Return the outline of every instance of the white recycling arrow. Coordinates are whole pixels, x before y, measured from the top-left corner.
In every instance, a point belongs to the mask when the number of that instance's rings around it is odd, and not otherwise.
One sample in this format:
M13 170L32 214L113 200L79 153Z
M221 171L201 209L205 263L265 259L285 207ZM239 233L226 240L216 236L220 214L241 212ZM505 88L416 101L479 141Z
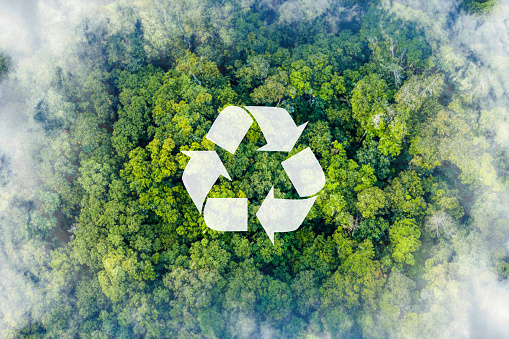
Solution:
M301 197L310 196L319 192L325 184L326 179L323 171L317 159L311 149L308 147L286 160L282 162L282 165L289 177L292 183Z
M274 198L274 187L272 187L259 209L256 215L273 244L274 242L274 232L289 232L298 229L313 205L317 197L296 200L290 199L278 199Z
M256 214L270 240L274 244L274 232L289 232L298 229L312 207L317 197L313 197L305 199L275 199L274 194L273 186ZM220 175L231 179L219 157L215 151L182 151L191 158L183 173L183 183L201 214L203 205L208 194ZM268 143L257 151L291 151L308 122L297 127L290 115L287 111L281 108L252 106L244 107L253 115L260 127ZM248 225L247 198L210 198L206 201L203 213L205 223L209 228L219 231L248 231ZM234 154L252 124L253 120L249 114L241 108L236 106L228 106L220 113L214 122L206 138L233 154ZM301 197L314 195L322 189L325 183L325 176L317 159L309 147L285 160L282 164L296 190Z
M248 221L247 198L208 198L205 204L204 213L204 221L208 227L217 231L248 231Z
M190 159L184 171L182 178L183 182L195 205L201 213L204 202L208 193L221 174L222 175L230 180L231 179L219 157L215 151L182 151L182 153L190 157Z
M253 121L250 115L243 109L237 106L229 106L224 109L221 112L215 120L212 126L206 136L207 139L226 150L232 154L234 153L242 141L245 135L249 129Z
M307 122L297 127L289 113L284 108L257 106L245 106L246 109L253 115L261 129L267 142L266 145L258 149L258 151L283 151L287 152L291 151L296 142L307 124Z

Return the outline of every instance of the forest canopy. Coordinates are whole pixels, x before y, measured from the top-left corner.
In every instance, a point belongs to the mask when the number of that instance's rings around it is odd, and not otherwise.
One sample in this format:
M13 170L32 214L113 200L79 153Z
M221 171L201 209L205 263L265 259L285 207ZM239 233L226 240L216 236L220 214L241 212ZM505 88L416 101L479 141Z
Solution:
M507 104L496 100L505 94L488 86L489 77L475 72L485 66L475 50L463 52L443 32L457 20L488 20L499 4L493 1L466 1L433 18L429 8L413 8L400 2L390 5L384 1L288 2L143 0L130 3L122 1L99 7L97 17L83 17L73 31L72 50L45 70L48 80L27 95L24 129L36 139L28 149L27 162L33 169L35 186L27 189L16 177L15 164L6 149L0 149L0 218L3 254L12 281L1 286L7 295L14 285L21 286L7 302L30 305L19 308L1 307L1 337L26 338L394 338L473 337L478 334L500 335L498 327L468 325L471 314L476 312L477 300L469 299L472 275L506 289L509 272L507 201L509 155L503 134L498 134L501 120L506 127ZM280 162L309 146L325 172L326 183L301 227L294 232L276 233L273 245L255 215L273 185L276 198L299 198ZM258 125L254 122L234 156L204 138L215 119L225 106L276 106L287 110L297 125L308 123L292 152L257 152L267 142ZM248 232L220 232L209 229L182 184L182 174L189 160L183 151L215 150L233 180L220 177L207 197L249 198ZM30 65L0 54L0 78L11 87L7 93L18 100L30 79L14 76Z

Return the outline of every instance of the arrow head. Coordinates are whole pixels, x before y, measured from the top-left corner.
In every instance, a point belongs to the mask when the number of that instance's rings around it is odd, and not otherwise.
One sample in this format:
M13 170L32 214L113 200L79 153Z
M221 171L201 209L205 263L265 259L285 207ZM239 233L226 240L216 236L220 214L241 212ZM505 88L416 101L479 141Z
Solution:
M244 106L255 118L262 131L267 143L266 145L257 150L262 151L282 151L287 152L291 151L307 124L307 122L298 127L296 125L289 113L284 108L257 106Z
M271 220L269 216L272 212L272 210L275 204L274 203L275 198L274 197L274 187L272 187L262 203L256 215L259 220L272 243L274 244L274 231L271 226Z
M298 229L313 205L316 197L305 199L294 200L292 199L278 199L274 198L274 187L272 187L256 214L263 227L272 243L274 244L274 232L289 232Z
M257 151L279 151L290 152L299 138L301 134L305 128L308 122L294 128L290 128L282 132L276 139L272 138L267 141L267 144L258 149Z
M215 151L183 151L181 152L191 158L184 171L182 178L184 185L190 195L193 202L200 212L201 213L204 202L208 193L221 174L222 175L230 180L231 179L222 162Z

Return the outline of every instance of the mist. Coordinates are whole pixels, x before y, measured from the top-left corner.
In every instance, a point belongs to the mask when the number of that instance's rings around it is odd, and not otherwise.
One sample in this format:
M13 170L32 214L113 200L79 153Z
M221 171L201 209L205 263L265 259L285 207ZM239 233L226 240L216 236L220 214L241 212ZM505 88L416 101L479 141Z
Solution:
M47 286L51 280L51 248L39 240L31 237L29 229L33 214L41 205L40 194L44 189L41 185L35 157L39 150L53 141L55 136L47 135L33 119L37 103L48 96L56 66L66 67L73 64L73 49L78 31L75 27L98 6L107 1L39 1L35 0L11 1L0 1L0 52L5 53L10 59L9 72L0 85L0 231L2 235L0 243L0 332L2 337L12 336L19 328L41 320L59 301L66 298L67 291L49 291ZM53 232L53 236L61 241L70 235L60 227Z
M438 52L436 62L450 70L451 76L460 86L457 90L471 96L477 104L477 111L470 113L478 116L481 126L490 132L490 145L473 144L467 146L472 149L500 149L509 150L509 141L507 137L509 62L509 31L506 26L509 21L509 2L500 1L492 14L473 16L461 11L459 15L454 15L459 5L457 1L421 2L394 1L383 4L394 16L419 22L425 27L426 38ZM507 185L499 182L493 185L490 191L476 192L471 215L475 231L467 236L453 236L451 244L441 245L454 253L451 262L437 265L437 270L442 269L441 281L427 291L423 300L432 316L436 304L448 310L449 331L446 336L477 338L496 338L509 337L509 285L507 280L499 280L493 270L494 257L503 257L509 255L509 206ZM442 48L448 44L452 45L452 50ZM506 171L503 167L497 171Z
M168 44L181 29L170 14L153 19L150 14L153 9L148 2L129 3L108 1L6 0L0 2L0 50L11 57L9 74L0 84L0 255L0 333L7 336L28 325L43 321L55 307L71 303L64 281L51 291L48 286L60 277L53 276L54 259L51 250L61 245L45 246L28 235L33 211L41 207L41 175L48 175L38 171L38 152L58 139L67 142L67 126L49 134L34 118L37 104L46 99L58 118L58 111L69 109L62 98L52 89L57 67L69 72L76 69L95 71L95 65L81 65L79 57L84 36L83 21L93 28L102 28L110 32L133 31L138 20L147 27L152 20L157 22L152 30L145 32L144 48L148 56L155 57L166 50ZM435 274L426 276L427 284L421 292L420 300L427 323L412 325L433 334L435 323L441 323L447 332L435 333L439 337L484 338L509 337L509 282L498 277L493 266L496 259L509 257L509 185L499 180L484 191L476 192L470 213L472 232L457 231L446 241L441 241L434 250L435 258L427 263ZM488 152L493 156L502 150L509 151L509 1L501 1L492 14L475 16L460 10L458 1L382 1L379 6L393 17L415 22L426 31L425 38L436 54L435 63L449 72L450 80L456 83L458 96L469 96L478 108L469 114L476 116L480 127L489 137L487 143L475 138L458 153L472 154ZM325 1L262 2L265 7L278 13L278 23L284 25L324 19L336 30L365 13L363 7ZM243 337L273 338L276 334L270 324L256 323L249 316L239 315L244 321L231 331ZM507 169L493 162L483 165L479 156L479 166L486 169L478 180L492 181L494 171L504 174ZM60 223L53 236L65 244L71 236L70 225ZM418 337L419 333L409 329L409 320L400 327L406 337ZM187 30L198 18L184 16ZM330 333L315 332L317 337L330 337ZM180 7L185 14L186 7L179 2L174 8ZM411 319L413 312L408 311L405 319ZM445 144L452 140L441 140Z

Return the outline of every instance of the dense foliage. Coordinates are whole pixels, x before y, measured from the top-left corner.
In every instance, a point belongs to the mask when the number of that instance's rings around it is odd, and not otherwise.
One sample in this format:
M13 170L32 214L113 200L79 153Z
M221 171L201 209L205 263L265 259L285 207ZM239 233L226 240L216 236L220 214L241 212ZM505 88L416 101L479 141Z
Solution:
M26 236L40 265L24 273L34 284L44 285L49 309L25 318L25 326L4 334L22 337L82 338L223 338L254 337L265 330L268 337L301 338L328 334L332 337L430 337L445 329L435 324L447 321L447 315L425 305L441 285L445 289L444 270L455 271L451 259L457 242L476 247L465 240L471 235L496 239L493 232L502 234L507 221L497 221L489 231L473 224L473 193L488 189L487 201L501 192L507 174L492 165L508 161L505 153L486 141L492 122L477 120L478 99L460 89L457 81L439 60L422 24L383 13L376 3L358 2L358 17L348 22L331 22L318 15L315 19L288 19L284 13L233 2L227 5L147 1L144 13L119 3L115 13L122 13L118 29L84 20L80 28L79 64L72 69L55 67L47 94L35 104L29 127L47 139L34 154L40 180L35 200L12 197L10 207L20 209L19 221L27 215ZM273 184L278 197L298 197L280 162L309 145L317 156L328 180L310 213L298 231L277 234L273 246L254 214ZM292 153L255 152L266 143L255 122L234 156L203 138L220 111L227 106L265 105L286 108L298 125L310 121ZM216 150L233 180L219 179L209 197L249 197L249 232L218 232L208 228L182 185L181 177L188 160L182 150ZM507 257L500 253L491 257L501 280L509 276ZM58 235L61 229L70 230L70 240ZM9 179L0 174L0 186ZM7 159L0 157L0 170ZM485 218L503 218L493 213Z

